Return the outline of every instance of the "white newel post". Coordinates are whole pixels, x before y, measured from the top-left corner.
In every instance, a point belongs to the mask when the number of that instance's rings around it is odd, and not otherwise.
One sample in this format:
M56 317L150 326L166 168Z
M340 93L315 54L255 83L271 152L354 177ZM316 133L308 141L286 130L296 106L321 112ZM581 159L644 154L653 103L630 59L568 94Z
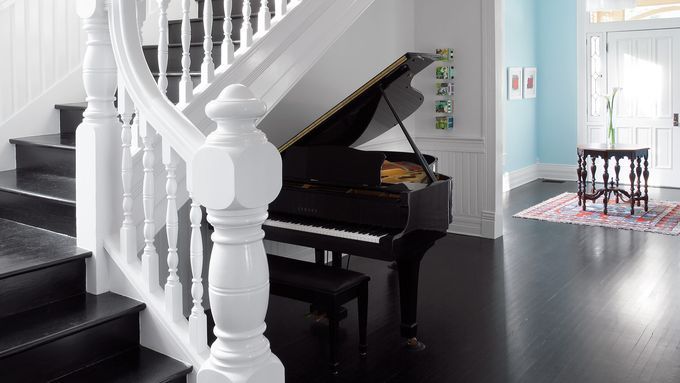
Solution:
M87 37L86 48L82 66L84 87L88 104L83 121L78 127L76 133L76 190L77 208L76 213L78 246L92 251L93 255L87 262L87 291L98 294L108 290L108 279L107 262L103 246L104 238L112 231L117 231L120 222L112 218L120 216L120 196L122 192L120 188L119 167L121 155L120 134L120 125L117 118L117 112L113 102L117 83L117 70L110 39L108 23L104 0L80 0L77 4L78 15L83 19L82 25Z
M211 348L211 355L198 372L198 383L284 383L284 368L278 358L271 352L269 342L263 335L266 326L264 321L269 299L269 272L263 241L264 233L261 226L266 219L268 204L275 199L281 188L281 159L279 153L254 123L266 112L266 105L254 96L249 89L241 85L230 85L206 107L206 114L217 123L217 129L208 136L205 143L199 150L191 164L192 189L194 197L207 208L209 222L215 227L209 273L209 294L215 325L214 332L217 338Z

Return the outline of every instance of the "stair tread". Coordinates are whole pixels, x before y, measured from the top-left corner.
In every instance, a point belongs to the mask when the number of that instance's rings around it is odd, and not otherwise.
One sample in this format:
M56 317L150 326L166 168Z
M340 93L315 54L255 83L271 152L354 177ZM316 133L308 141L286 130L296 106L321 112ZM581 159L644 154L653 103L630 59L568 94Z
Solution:
M75 134L71 133L66 133L62 134L55 134L35 136L16 138L10 139L10 143L17 145L31 145L45 147L64 149L71 150L75 150Z
M17 170L0 171L0 191L10 192L12 193L37 197L68 205L75 206L75 179L70 177L61 176L52 174L36 172L28 170Z
M77 103L71 103L57 104L55 105L55 109L66 110L82 110L84 111L87 107L87 102L81 102Z
M63 337L128 314L138 312L146 308L143 303L110 292L99 295L84 294L0 319L0 326L3 330L0 334L0 359L54 340Z
M65 235L0 218L0 279L75 260L89 257L91 252L76 247L76 239Z
M106 383L164 383L185 376L192 371L192 367L165 355L140 346L70 374L55 380L54 382L65 383L91 382Z

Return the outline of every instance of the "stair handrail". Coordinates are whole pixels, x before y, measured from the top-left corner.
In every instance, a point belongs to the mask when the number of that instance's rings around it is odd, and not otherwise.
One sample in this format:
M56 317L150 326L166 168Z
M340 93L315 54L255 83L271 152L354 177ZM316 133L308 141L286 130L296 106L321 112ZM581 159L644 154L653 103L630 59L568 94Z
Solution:
M139 110L143 110L145 119L162 136L184 161L190 163L198 150L205 141L206 137L159 89L148 66L143 54L142 46L139 36L137 18L137 1L128 1L110 0L109 11L109 24L114 55L118 70L134 103Z

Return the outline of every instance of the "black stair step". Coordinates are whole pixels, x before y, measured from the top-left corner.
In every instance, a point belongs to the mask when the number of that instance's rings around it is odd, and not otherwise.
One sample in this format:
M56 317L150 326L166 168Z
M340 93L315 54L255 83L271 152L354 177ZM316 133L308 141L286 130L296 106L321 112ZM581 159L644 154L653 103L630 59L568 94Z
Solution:
M71 103L69 104L59 104L55 105L55 109L59 110L60 114L60 133L75 133L76 128L82 121L83 117L83 113L87 107L87 103Z
M10 139L10 143L16 145L16 168L24 171L28 170L41 173L46 173L68 177L75 177L75 134L71 133L63 134L46 135L30 137Z
M75 238L11 221L0 219L0 317L8 316L50 303L85 293L85 258L91 256L90 252L77 248Z
M3 330L0 336L0 382L43 382L52 380L138 346L139 338L139 320L138 313L145 308L145 304L111 293L96 295L84 294L1 319L0 326Z
M55 380L54 383L77 383L86 382L109 383L177 383L186 381L186 376L192 371L192 367L169 357L143 347L138 347L107 359L83 369Z
M204 36L203 26L203 18L197 18L195 19L191 19L191 42L202 43ZM212 33L213 42L220 42L224 40L223 26L224 22L224 16L218 16L213 18ZM171 20L169 23L169 43L181 43L181 28L182 20ZM232 17L232 40L240 40L240 31L243 21L243 17L239 15ZM254 33L257 31L257 14L253 14L250 19ZM273 11L270 15L274 16Z
M105 293L100 295L84 294L46 305L8 317L0 319L0 326L3 330L0 334L0 359L16 354L108 321L133 313L141 312L146 307L143 303L112 293Z
M181 63L182 49L181 44L169 44L168 53L168 62L167 73L181 73L182 69ZM202 63L204 56L204 52L202 43L192 43L190 49L191 64L190 65L190 71L200 73ZM159 72L157 54L158 50L157 46L143 46L143 51L150 70L153 74ZM216 68L221 64L221 42L215 42L213 46L212 57ZM235 51L240 46L238 41L234 41Z
M0 191L33 197L53 202L75 207L75 178L60 176L47 173L17 170L17 169L0 172Z
M212 0L213 14L215 16L224 16L224 0ZM242 15L243 0L232 0L232 17ZM260 0L251 0L251 10L252 14L256 14L259 12L260 4ZM204 1L202 0L198 0L198 15L202 17L203 13ZM271 11L275 11L275 5L274 0L268 0L268 6ZM290 0L287 1L289 4Z
M0 171L0 217L68 235L75 236L76 229L75 220L75 178L65 177L52 174L18 170Z
M75 238L27 225L3 219L0 219L0 280L10 277L57 265L79 259L83 259L91 256L91 252L77 247Z

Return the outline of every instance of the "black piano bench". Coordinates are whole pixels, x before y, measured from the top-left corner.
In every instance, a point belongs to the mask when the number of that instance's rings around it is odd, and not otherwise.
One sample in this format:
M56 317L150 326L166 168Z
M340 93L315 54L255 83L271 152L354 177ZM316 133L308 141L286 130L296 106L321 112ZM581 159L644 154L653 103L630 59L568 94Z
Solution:
M338 313L340 306L356 298L358 306L359 336L359 350L362 357L366 355L368 288L369 277L365 275L354 271L330 267L273 255L268 255L270 279L270 293L276 295L318 305L328 313L329 324L330 368L332 374L337 374L339 364L337 360L337 333L339 320L334 313Z

